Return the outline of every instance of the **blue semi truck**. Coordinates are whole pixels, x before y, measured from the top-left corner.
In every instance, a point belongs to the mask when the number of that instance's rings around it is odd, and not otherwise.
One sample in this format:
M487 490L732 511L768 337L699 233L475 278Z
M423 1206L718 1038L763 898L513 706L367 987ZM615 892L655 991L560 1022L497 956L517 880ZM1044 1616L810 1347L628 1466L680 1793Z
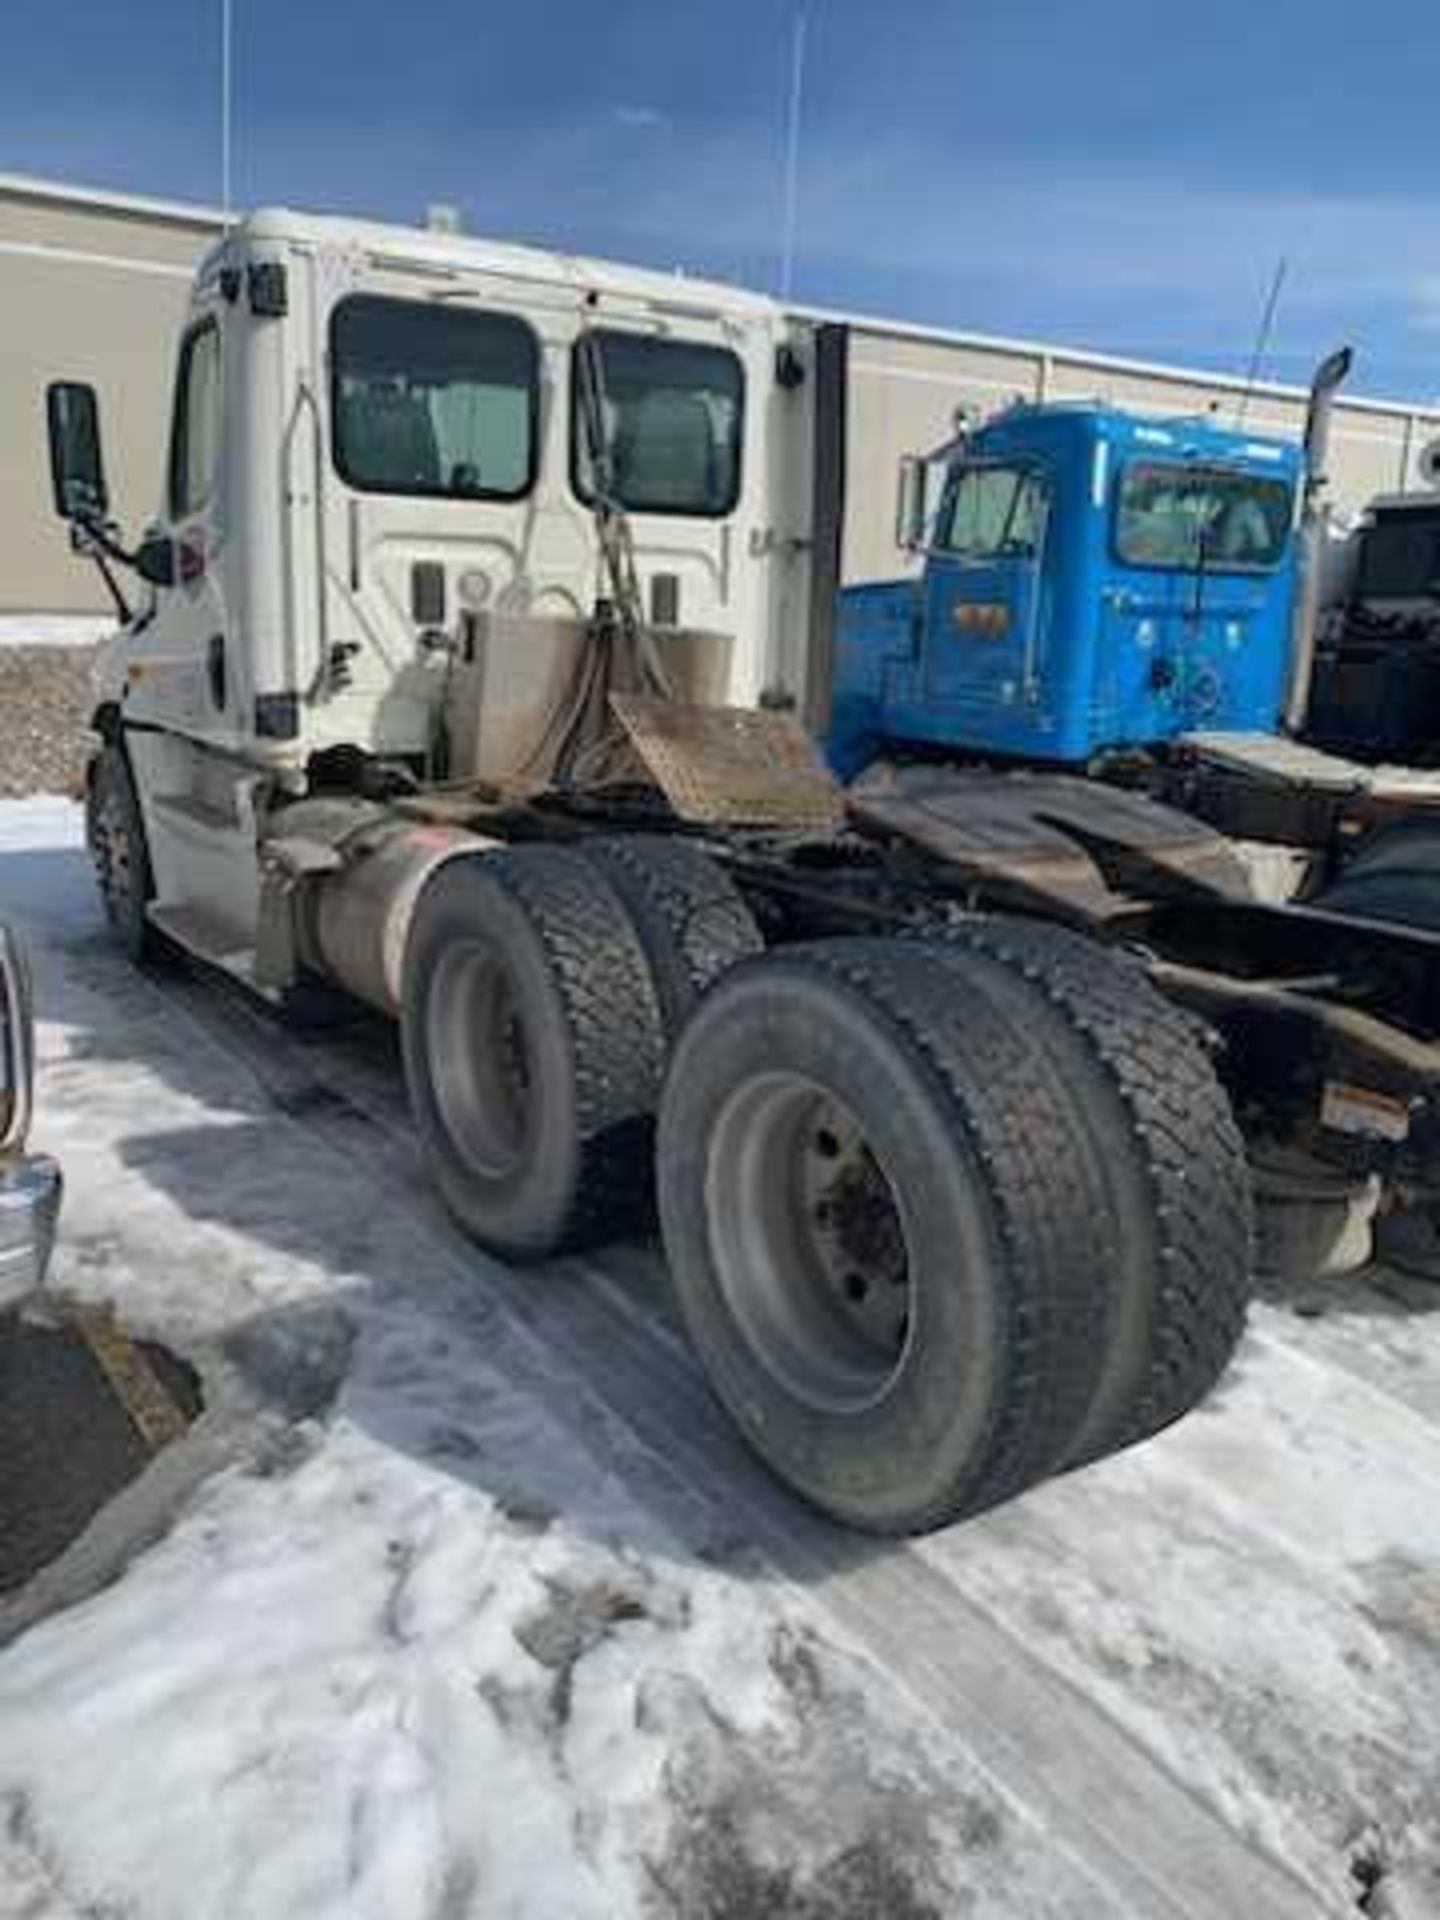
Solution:
M905 470L903 543L927 556L921 577L845 589L837 622L829 756L843 778L897 748L1073 766L1200 732L1277 733L1286 703L1294 610L1299 582L1297 512L1305 462L1300 448L1200 421L1150 422L1099 404L1020 405ZM941 467L933 507L923 482Z

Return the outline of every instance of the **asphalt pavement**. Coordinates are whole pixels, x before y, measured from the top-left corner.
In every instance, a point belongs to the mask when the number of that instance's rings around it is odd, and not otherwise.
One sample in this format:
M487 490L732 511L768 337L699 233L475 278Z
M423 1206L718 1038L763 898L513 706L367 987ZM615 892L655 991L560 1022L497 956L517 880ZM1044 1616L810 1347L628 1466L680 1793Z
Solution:
M115 1326L90 1323L31 1324L13 1315L0 1317L0 1595L18 1591L35 1572L58 1556L109 1500L141 1472L151 1457L195 1417L199 1402L191 1371L163 1349L144 1343L131 1344Z

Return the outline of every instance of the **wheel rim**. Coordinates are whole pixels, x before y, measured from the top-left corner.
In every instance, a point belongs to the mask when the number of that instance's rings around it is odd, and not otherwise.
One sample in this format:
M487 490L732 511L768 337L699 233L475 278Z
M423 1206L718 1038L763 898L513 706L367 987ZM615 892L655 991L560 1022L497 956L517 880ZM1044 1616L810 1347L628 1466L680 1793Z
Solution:
M880 1157L849 1108L825 1088L798 1074L770 1073L751 1079L730 1096L719 1116L709 1144L706 1175L710 1244L717 1280L731 1314L757 1361L790 1395L820 1412L854 1414L881 1401L902 1369L914 1329L914 1279L901 1201Z
M479 942L454 943L443 952L433 973L426 1009L426 1040L431 1080L442 1123L455 1149L479 1176L499 1180L513 1171L524 1159L532 1107L532 1085L524 1026L509 975L492 951Z

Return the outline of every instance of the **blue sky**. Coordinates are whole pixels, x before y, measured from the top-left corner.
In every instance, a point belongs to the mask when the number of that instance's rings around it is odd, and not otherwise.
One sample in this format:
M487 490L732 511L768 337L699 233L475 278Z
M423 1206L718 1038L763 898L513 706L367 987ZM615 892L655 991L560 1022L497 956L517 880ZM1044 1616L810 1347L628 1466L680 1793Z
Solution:
M1440 6L1429 0L1191 0L967 1L810 0L795 290L802 299L964 328L1063 339L1098 348L1243 371L1278 258L1290 262L1268 371L1295 378L1341 337L1360 348L1356 387L1429 400L1440 395L1440 164L1433 135L1440 88ZM760 1L536 1L514 8L429 0L235 0L236 197L416 217L430 199L458 202L471 228L773 285L778 273L784 116L794 6ZM218 198L218 0L8 0L0 28L0 168L207 201Z

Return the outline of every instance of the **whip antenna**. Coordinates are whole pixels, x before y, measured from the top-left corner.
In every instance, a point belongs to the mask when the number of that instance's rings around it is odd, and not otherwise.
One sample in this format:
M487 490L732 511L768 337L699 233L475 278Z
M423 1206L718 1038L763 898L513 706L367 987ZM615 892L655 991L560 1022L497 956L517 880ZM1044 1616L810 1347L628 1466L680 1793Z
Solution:
M790 88L787 124L780 282L781 297L788 300L792 289L798 206L798 185L806 37L806 14L802 11L796 15L793 32Z
M221 0L221 197L224 228L228 229L231 224L232 200L232 0Z
M1243 425L1264 358L1268 350L1281 291L1288 271L1288 258L1280 256L1264 307L1237 414L1236 426Z

